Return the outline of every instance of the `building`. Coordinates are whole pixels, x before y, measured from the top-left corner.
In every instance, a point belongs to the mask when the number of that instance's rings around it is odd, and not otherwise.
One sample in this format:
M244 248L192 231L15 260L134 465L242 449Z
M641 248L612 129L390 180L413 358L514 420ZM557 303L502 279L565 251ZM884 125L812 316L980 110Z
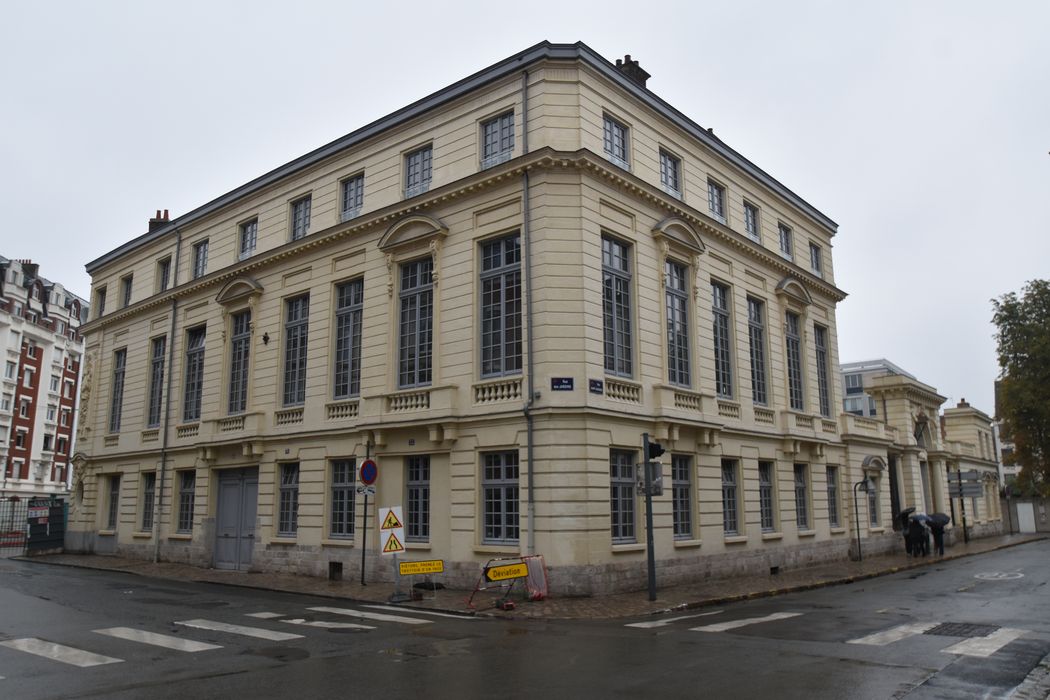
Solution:
M0 481L0 498L57 495L67 495L73 442L76 397L79 387L79 374L84 345L80 329L88 314L86 302L60 285L39 276L39 265L27 260L11 260L0 256L0 345L3 349L4 368L0 398L0 463L3 467L3 477Z
M639 466L643 433L663 445L663 493L653 500L654 546L662 583L831 560L847 556L859 516L866 552L899 546L885 478L887 450L896 440L882 423L840 413L835 305L846 296L836 284L832 254L835 222L645 87L648 74L629 57L612 64L585 46L541 43L483 70L173 219L155 216L147 232L90 262L95 314L86 328L88 376L82 391L80 433L83 452L67 544L73 549L192 562L203 566L325 574L333 567L360 572L363 546L370 578L390 577L356 482L356 469L367 456L380 465L373 506L403 506L407 558L443 559L450 585L473 585L484 562L493 557L541 554L555 594L590 594L645 587L647 551ZM878 488L855 510L850 489L870 475ZM904 479L918 484L919 461L910 459Z
M875 399L864 389L876 375L894 374L914 379L916 378L887 359L879 359L870 361L847 363L840 366L839 371L842 381L844 395L842 411L864 417L877 417L879 412Z

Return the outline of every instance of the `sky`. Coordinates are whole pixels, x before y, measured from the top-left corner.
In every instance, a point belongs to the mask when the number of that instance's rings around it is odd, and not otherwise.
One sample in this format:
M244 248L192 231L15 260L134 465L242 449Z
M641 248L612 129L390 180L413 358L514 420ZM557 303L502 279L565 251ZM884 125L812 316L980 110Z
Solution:
M0 0L0 255L40 262L42 275L87 298L91 284L83 265L143 232L156 209L168 209L174 218L292 159L542 40L563 43L582 41L611 61L628 53L651 74L648 87L840 224L832 245L836 284L850 295L837 308L840 361L888 358L948 397L947 408L963 398L991 415L997 370L991 300L1050 273L1050 4L1042 0L840 2L836 1L528 2L502 6L489 2L179 1L52 0L44 4Z

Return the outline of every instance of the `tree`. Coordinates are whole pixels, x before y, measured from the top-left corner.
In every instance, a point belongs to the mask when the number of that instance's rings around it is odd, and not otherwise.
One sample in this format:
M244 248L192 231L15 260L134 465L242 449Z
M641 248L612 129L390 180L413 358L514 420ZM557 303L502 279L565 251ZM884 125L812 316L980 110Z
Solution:
M1020 297L1012 292L992 301L994 309L993 321L997 328L996 338L1000 376L998 417L1003 423L1003 437L1014 442L1014 462L1022 467L1018 482L1045 495L1050 495L1050 280L1033 280L1026 284Z

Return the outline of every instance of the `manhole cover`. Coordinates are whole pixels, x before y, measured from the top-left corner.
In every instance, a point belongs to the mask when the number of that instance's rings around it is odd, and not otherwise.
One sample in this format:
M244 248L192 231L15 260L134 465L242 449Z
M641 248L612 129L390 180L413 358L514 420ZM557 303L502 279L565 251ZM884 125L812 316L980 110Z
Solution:
M925 634L930 635L971 638L978 637L985 637L1001 628L996 625L987 625L963 623L949 623L943 623L925 632Z

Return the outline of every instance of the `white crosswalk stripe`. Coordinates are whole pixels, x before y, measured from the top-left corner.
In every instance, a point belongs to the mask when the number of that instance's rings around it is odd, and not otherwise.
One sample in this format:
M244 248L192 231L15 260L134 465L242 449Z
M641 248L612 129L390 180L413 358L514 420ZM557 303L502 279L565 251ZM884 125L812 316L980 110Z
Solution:
M431 624L432 620L421 620L421 619L388 614L368 612L345 608L323 607L310 607L309 611L328 613L360 618L365 619L414 625Z
M37 638L24 638L0 642L0 646L4 646L12 649L32 654L78 667L88 667L123 662L123 659L106 656L59 644L42 640Z
M353 629L372 630L377 628L371 626L351 623L324 621L310 621L300 618L292 619L281 619L280 622L290 624L328 629Z
M1026 634L1027 630L1011 628L1002 628L984 637L969 638L941 651L945 653L976 657L989 657L1004 646Z
M195 620L177 621L173 624L194 628L228 633L273 641L285 641L304 638L302 635L276 631L260 628L238 625L203 619L193 619Z
M439 617L451 618L461 620L476 620L476 617L467 615L460 615L415 608L410 609L411 614L420 614ZM407 611L403 608L381 605L362 605L361 607L372 609L394 612L404 612Z
M660 620L626 624L625 627L648 629L666 626L682 620L691 619L723 613L723 609L714 611Z
M283 615L279 613L267 612L258 612L254 613L247 613L246 616L255 618L260 619L273 619L283 617Z
M922 634L940 623L935 622L918 622L902 624L880 632L867 635L856 639L848 640L848 644L883 646L913 636Z
M126 627L113 628L94 630L95 633L140 643L191 653L223 648L219 645L212 644Z
M751 625L796 617L802 615L802 613L792 612L783 612L781 613L775 613L761 617L747 618L691 628L690 631L713 632L722 632Z

